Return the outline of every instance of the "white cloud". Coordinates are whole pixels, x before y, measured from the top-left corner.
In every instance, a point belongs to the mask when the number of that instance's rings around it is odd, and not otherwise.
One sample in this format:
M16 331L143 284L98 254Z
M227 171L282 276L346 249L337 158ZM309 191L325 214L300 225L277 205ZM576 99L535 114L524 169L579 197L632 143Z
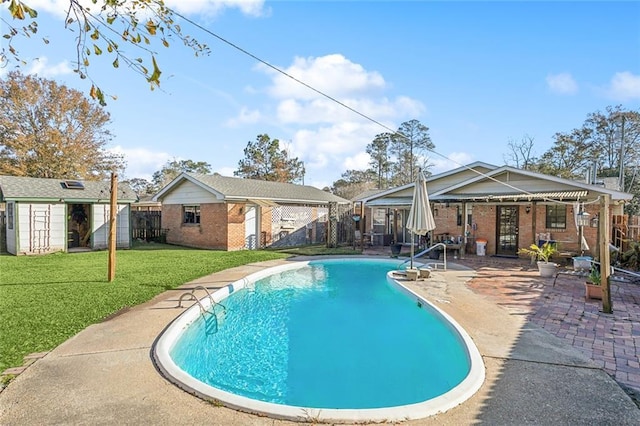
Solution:
M291 98L280 101L277 107L277 119L283 123L313 124L324 123L337 123L360 118L364 120L359 114L327 98L315 99L307 102ZM344 99L341 102L362 114L378 121L402 117L415 117L424 113L425 107L418 101L405 97L401 97L394 100L369 98L363 98ZM378 126L380 132L387 131Z
M61 62L57 64L50 65L47 57L41 57L36 59L31 63L31 67L27 70L27 74L36 74L40 77L45 78L53 78L62 75L68 75L74 73L73 69L66 60Z
M237 169L238 168L230 167L220 167L215 170L214 169L214 173L217 173L223 176L232 177L234 177L234 173Z
M612 78L609 86L607 90L608 95L613 99L619 101L627 101L636 99L640 99L640 75L635 75L630 72L626 71L616 73Z
M256 68L272 77L272 83L265 92L280 102L276 108L276 121L285 124L297 124L301 125L342 123L355 120L363 121L367 119L357 113L378 121L403 121L408 117L413 118L424 113L426 107L420 102L405 96L389 99L379 95L387 86L380 73L368 71L360 64L355 64L339 53L315 58L294 58L293 64L283 71L296 77L300 82L291 79L263 65ZM312 87L326 94L323 96L304 85ZM385 130L378 125L379 133ZM336 100L329 99L327 95Z
M145 148L125 148L119 145L108 150L113 153L123 155L127 165L125 172L126 178L142 178L150 181L154 172L161 170L166 163L175 157L167 153L151 151Z
M254 124L259 122L263 119L262 113L258 110L251 110L243 106L237 116L226 121L226 125L230 127L238 127L247 124Z
M578 92L578 85L570 73L561 73L557 74L549 74L546 78L546 82L549 89L554 93L564 95L569 95L574 94Z
M471 163L474 161L473 156L468 153L464 152L453 152L449 154L448 153L447 158L437 157L430 157L428 163L433 166L428 169L434 174L436 174L454 169Z
M289 134L278 138L291 141L291 154L304 161L309 181L316 183L336 180L346 169L364 169L368 167L369 157L365 152L365 148L377 134L397 128L398 123L421 116L427 110L421 102L406 96L401 96L391 99L384 96L387 85L383 77L377 72L370 71L339 54L334 54L321 57L294 58L293 63L284 71L310 86L341 102L336 102L263 65L255 68L271 77L271 84L264 90L254 89L253 94L266 93L278 101L274 116L270 117L273 112L264 110L261 118L272 125L281 127ZM366 118L385 124L389 130Z
M189 14L194 14L198 13L208 15L217 15L227 9L239 9L243 14L251 16L263 16L269 12L264 6L265 0L164 0L166 6L180 13ZM64 19L69 8L69 0L30 0L28 3L30 7L39 12L48 12ZM79 3L84 7L91 9L95 12L99 11L101 7L100 1L97 5L90 0L80 0Z
M166 6L182 13L191 14L199 13L213 15L217 15L225 9L239 9L243 14L251 16L261 16L265 14L264 4L264 0L165 0Z
M343 165L345 170L363 170L369 168L369 162L371 157L366 152L362 151L348 157L344 160Z
M302 129L295 133L291 143L292 154L303 160L308 171L314 171L338 175L344 172L344 166L345 158L353 156L364 150L367 144L371 142L376 133L372 125L363 126L362 124L353 122L344 122L316 129Z
M366 71L360 64L355 64L339 54L333 54L315 58L314 57L304 58L296 57L293 64L284 70L287 74L315 89L338 99L361 93L369 93L373 90L379 90L385 87L385 81L379 73ZM260 69L273 76L273 84L267 91L275 98L291 98L311 100L322 96L317 92L282 74L264 65L259 65Z

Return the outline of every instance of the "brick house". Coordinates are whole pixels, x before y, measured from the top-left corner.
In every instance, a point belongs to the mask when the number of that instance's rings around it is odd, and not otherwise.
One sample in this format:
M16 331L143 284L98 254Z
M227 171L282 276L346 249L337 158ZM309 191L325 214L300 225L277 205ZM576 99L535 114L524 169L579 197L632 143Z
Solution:
M166 243L202 248L228 250L254 249L266 247L303 245L325 241L329 207L330 203L349 204L349 201L311 186L211 175L182 173L155 195L152 200L162 202L162 228L166 229Z
M431 243L442 241L461 243L466 252L476 252L475 240L486 239L486 255L516 256L518 249L543 240L555 241L560 251L571 253L593 253L597 248L598 229L596 225L600 209L600 202L605 194L610 196L609 216L622 215L625 202L630 201L633 195L607 188L600 181L594 184L570 180L505 166L500 167L477 161L466 166L428 177L427 184L432 210L437 227L429 237ZM356 205L364 205L365 221L363 225L367 235L373 235L371 242L393 240L407 244L411 242L411 236L404 226L412 200L414 184L412 183L360 198ZM580 228L576 224L577 214L585 211L591 220L591 226L582 226L582 232L589 249L580 244Z

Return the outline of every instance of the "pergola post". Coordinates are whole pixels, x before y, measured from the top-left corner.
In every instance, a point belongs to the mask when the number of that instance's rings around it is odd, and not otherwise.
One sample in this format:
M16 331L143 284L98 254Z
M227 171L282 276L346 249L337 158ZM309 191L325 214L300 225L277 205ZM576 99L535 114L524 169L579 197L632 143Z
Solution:
M612 313L612 307L610 289L610 284L609 280L610 276L610 257L609 244L610 222L609 217L610 194L603 194L600 207L599 234L600 268L601 275L602 297L602 311L605 313Z
M111 173L110 196L110 212L109 223L108 246L108 282L112 282L115 277L116 249L117 242L116 237L117 225L116 221L117 215L117 190L118 186L116 173Z

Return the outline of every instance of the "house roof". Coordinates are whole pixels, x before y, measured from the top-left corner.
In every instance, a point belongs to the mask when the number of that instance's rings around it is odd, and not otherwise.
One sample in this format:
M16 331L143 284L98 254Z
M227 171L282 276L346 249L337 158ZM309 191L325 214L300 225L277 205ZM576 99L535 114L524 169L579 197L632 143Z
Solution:
M386 189L370 189L372 190L367 190L360 193L354 197L353 196L352 201L366 201L366 199L370 198L376 195L386 191Z
M5 201L25 201L48 202L73 202L110 203L110 182L100 181L74 180L22 177L0 175L0 200ZM138 198L127 183L118 183L118 202L135 202ZM73 186L81 186L81 189L72 189ZM78 181L79 185L70 184ZM65 182L71 182L67 186Z
M237 201L252 202L265 205L282 204L327 204L332 201L341 204L348 204L350 201L312 186L240 178L217 175L210 175L186 173L182 173L155 195L153 200L161 200L181 183L187 180L199 186L226 201Z
M456 183L468 179L470 175L474 177L499 168L494 165L478 161L470 164L440 173L432 175L426 177L427 187L439 186L437 182L444 182L445 187L447 181L451 179L455 179L456 175L461 176ZM410 205L413 194L414 181L400 186L381 191L377 193L368 195L366 198L355 198L355 200L364 201L369 206L382 205L379 200L385 198L392 197L395 199L390 203L384 205L393 206L397 206ZM400 196L401 192L406 192ZM404 197L404 201L400 199Z
M595 198L602 194L609 194L614 201L621 200L627 201L633 199L633 194L627 193L606 188L600 185L596 185L525 170L518 169L510 166L503 166L473 178L461 181L457 184L435 193L433 197L448 195L453 198L458 198L463 194L476 194L496 197L503 196L510 198L517 196L523 199L539 199L541 194L561 193L563 198L571 198L566 195L567 191L575 193L575 198ZM487 193L482 191L487 188L487 184L491 185L495 191ZM587 194L583 194L586 190Z
M474 163L457 169L453 172L448 172L427 178L427 187L437 187L439 183L447 182L447 185L440 185L439 189L428 193L431 201L459 200L474 201L510 201L595 199L602 194L609 194L614 201L629 201L633 195L604 187L519 169L508 166L497 167L482 163ZM366 205L370 207L401 207L410 206L412 199L411 190L415 184L412 183L389 190L368 199ZM476 173L471 175L465 172L470 168L475 169Z

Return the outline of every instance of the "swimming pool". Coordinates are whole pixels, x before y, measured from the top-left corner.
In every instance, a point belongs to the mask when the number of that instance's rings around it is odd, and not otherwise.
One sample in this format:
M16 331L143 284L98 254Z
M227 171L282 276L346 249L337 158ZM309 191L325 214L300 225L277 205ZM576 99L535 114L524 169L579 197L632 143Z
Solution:
M398 261L352 258L294 263L263 271L231 284L215 294L214 299L224 304L214 306L211 314L201 315L197 306L187 311L172 324L158 340L154 352L159 367L175 384L202 397L219 400L225 404L242 410L298 420L376 421L426 417L454 406L471 396L480 386L484 377L484 368L477 350L464 331L449 318L426 301L387 277L387 272L399 266ZM202 304L210 303L207 297Z

